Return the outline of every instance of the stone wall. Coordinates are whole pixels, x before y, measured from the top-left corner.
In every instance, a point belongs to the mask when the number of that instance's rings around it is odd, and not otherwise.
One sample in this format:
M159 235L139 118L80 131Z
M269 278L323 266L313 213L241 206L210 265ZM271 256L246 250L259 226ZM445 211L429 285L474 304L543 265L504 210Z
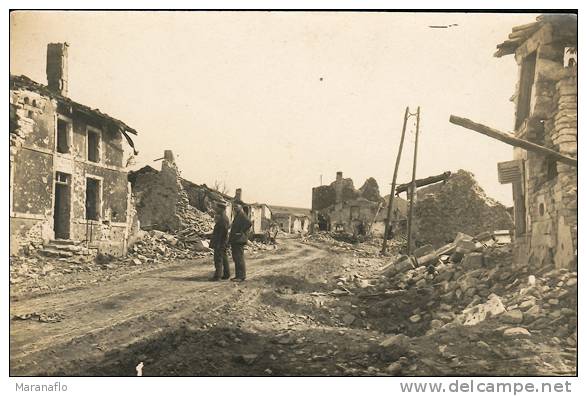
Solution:
M452 174L446 183L440 183L423 188L417 191L417 197L413 212L413 225L414 239L418 245L431 244L438 247L453 241L459 231L473 236L482 232L507 229L513 229L513 222L505 206L491 198L487 197L485 193L475 180L472 173L462 170Z
M571 268L576 265L577 235L577 168L557 162L544 156L528 152L524 155L526 172L525 177L527 220L526 234L516 239L515 253L518 261L522 264L527 263L536 267L553 266ZM561 153L573 157L577 157L577 67L565 67L563 63L563 52L559 45L558 51L552 50L553 44L540 46L537 64L535 98L531 120L541 120L542 126L532 128L529 122L520 134L536 142ZM557 58L545 58L543 54L557 54Z

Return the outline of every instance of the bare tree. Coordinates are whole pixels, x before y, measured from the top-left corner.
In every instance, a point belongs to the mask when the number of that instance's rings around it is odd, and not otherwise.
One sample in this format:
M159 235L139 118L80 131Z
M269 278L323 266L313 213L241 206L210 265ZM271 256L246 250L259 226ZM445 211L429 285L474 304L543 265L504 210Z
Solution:
M215 180L213 184L213 189L223 194L228 194L229 189L225 182L223 181Z

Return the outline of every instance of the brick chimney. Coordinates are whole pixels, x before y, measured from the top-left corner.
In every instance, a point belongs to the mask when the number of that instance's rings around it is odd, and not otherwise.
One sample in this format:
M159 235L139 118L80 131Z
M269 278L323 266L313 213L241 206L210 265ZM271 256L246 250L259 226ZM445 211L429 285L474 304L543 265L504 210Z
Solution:
M68 43L50 43L47 47L47 58L46 71L48 86L49 89L64 96L68 95Z
M171 163L174 163L175 165L175 160L174 155L172 150L164 150L164 155L163 159Z
M335 203L339 203L343 201L343 172L339 171L336 174L336 180L334 184L335 194Z
M235 191L235 195L234 199L237 201L242 201L242 190L241 188L237 188Z

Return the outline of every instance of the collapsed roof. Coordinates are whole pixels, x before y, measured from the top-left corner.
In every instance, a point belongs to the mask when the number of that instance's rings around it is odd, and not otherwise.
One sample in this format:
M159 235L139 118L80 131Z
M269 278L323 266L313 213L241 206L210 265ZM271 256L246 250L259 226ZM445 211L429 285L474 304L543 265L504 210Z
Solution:
M99 117L116 126L126 139L128 143L133 149L135 155L138 154L133 141L129 135L129 134L138 135L137 131L121 121L102 112L98 109L93 109L90 107L74 101L50 89L45 85L38 83L23 75L18 76L10 75L10 90L16 90L21 89L35 92L43 96L51 98L61 103L70 106L74 112L75 111Z
M552 33L553 26L556 28L558 40L567 40L564 45L576 45L577 37L577 14L545 14L537 17L535 22L517 26L512 28L512 32L508 35L508 39L497 45L497 50L494 54L495 57L501 57L507 55L514 54L519 47L534 36L546 36Z

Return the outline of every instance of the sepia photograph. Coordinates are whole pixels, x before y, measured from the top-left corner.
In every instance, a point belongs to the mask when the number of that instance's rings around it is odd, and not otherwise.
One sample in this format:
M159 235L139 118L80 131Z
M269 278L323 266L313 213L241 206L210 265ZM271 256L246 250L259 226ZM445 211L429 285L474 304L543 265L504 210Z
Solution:
M570 392L568 380L578 376L578 10L472 10L296 9L156 10L11 9L5 16L9 18L9 180L5 181L9 220L9 375L19 391L63 392L68 377L403 377L401 393L420 392L421 377L490 377L547 377L556 381L537 384L536 393ZM35 377L63 378L40 389Z

